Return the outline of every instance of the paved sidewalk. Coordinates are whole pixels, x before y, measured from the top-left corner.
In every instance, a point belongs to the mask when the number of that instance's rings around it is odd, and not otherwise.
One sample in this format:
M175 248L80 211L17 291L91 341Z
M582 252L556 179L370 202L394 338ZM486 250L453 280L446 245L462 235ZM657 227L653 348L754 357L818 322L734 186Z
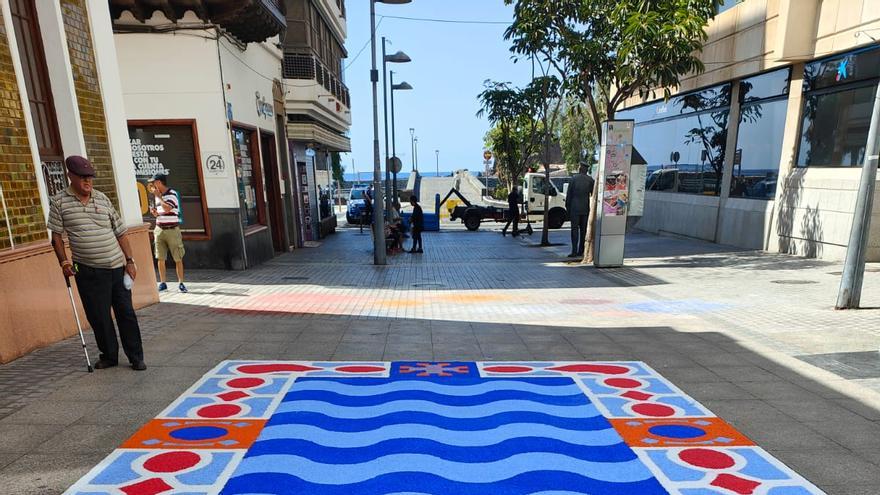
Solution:
M638 234L628 237L628 259L625 268L599 270L566 261L567 246L533 247L541 235L515 240L492 231L426 233L426 254L392 256L388 267L372 267L370 235L346 228L317 247L287 254L248 272L203 271L192 274L189 294L164 293L161 304L140 312L150 370L139 374L123 368L85 374L79 347L72 339L39 351L0 368L0 391L7 400L0 407L0 473L8 493L60 493L222 359L349 360L637 360L644 361L791 467L831 494L876 494L880 481L880 355L880 310L833 311L841 264L738 250L704 243ZM880 267L872 266L865 279L864 305L880 307ZM553 241L565 242L567 231L553 232Z

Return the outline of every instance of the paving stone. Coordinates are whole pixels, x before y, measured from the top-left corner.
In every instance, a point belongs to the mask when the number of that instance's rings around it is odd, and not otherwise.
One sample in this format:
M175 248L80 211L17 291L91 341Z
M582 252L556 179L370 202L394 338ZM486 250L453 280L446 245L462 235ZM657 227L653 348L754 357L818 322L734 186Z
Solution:
M64 428L64 425L44 425L0 424L0 454L24 454L29 452L35 447Z
M814 452L801 452L795 451L779 453L784 462L815 484L825 486L871 485L875 487L880 486L880 470L877 469L877 465L860 458L857 454L844 450L832 450L826 449L819 456ZM849 493L845 491L839 493ZM830 495L835 495L833 491Z
M103 402L59 401L41 401L30 404L17 412L0 420L0 425L7 424L56 425L68 425L94 412Z
M71 485L84 475L110 451L85 454L62 453L50 454L31 454L22 456L1 470L0 477L3 481L3 489L6 493L20 495L40 495L59 494L63 492Z

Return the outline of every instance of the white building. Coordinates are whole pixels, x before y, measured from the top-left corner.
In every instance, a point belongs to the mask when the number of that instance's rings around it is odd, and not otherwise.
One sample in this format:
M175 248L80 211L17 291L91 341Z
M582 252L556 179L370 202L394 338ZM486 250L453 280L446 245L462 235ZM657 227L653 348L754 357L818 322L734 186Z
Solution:
M737 246L830 259L843 259L848 242L875 91L880 77L880 0L746 0L739 2L727 1L723 11L708 25L708 38L701 57L707 71L684 79L669 101L631 101L615 118L636 120L635 145L650 165L645 214L637 226L652 232L664 232ZM880 261L880 195L874 202L873 228L868 258Z
M258 264L297 245L301 235L294 215L297 193L288 159L282 85L280 37L285 33L284 5L277 1L206 1L164 0L160 2L110 0L114 18L114 36L120 70L129 135L141 198L141 211L149 222L146 182L154 172L168 172L169 184L182 195L186 266L243 269Z

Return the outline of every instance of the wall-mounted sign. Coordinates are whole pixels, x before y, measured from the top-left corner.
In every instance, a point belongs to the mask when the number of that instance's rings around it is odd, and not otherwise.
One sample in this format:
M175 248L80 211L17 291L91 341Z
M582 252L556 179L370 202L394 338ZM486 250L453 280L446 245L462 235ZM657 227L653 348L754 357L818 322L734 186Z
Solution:
M209 177L228 177L228 166L220 153L208 153L205 162L205 169Z
M267 101L265 96L261 96L260 92L256 92L255 95L256 99L256 103L257 115L261 117L266 119L270 119L274 117L274 109L273 104Z
M196 156L196 143L192 124L164 124L160 121L141 124L135 122L129 125L129 134L143 218L145 222L153 222L154 218L148 213L153 201L152 193L147 189L147 183L154 174L161 173L168 176L170 186L180 193L184 220L184 232L206 232L201 182L200 165Z
M315 157L316 153L314 149L312 148L306 148L305 153L306 156L311 158L314 157Z

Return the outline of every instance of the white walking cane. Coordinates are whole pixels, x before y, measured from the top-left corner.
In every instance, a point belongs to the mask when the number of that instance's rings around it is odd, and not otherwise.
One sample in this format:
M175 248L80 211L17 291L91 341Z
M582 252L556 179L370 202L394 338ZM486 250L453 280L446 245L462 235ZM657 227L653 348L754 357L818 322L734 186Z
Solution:
M94 371L93 367L91 364L84 337L80 319L78 313L73 296L69 277L65 276L65 279L72 308L76 321L80 339L87 363L87 368L89 373Z

